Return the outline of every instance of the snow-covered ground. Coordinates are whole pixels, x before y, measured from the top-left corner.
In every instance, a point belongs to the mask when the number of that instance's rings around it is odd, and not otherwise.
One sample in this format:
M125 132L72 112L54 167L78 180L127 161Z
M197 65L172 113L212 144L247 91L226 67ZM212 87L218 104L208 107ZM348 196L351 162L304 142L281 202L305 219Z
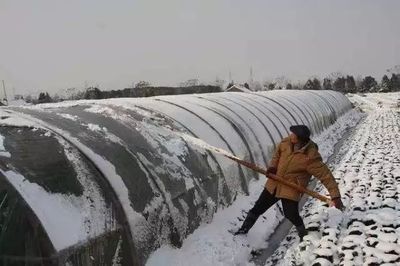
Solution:
M263 188L265 181L265 177L261 176L258 181L252 182L249 187L250 195L238 197L233 205L225 209L218 212L214 217L211 223L203 225L199 228L184 241L183 245L179 250L170 246L163 246L153 253L147 262L147 265L254 265L254 263L249 261L252 258L251 251L266 248L268 244L267 240L283 218L281 212L277 206L270 209L260 218L246 237L240 236L234 236L227 230L235 230L240 226L246 214L258 197ZM314 139L318 143L322 156L326 159L333 154L335 145L342 137L348 129L354 127L363 115L356 110L352 110L342 117L334 124Z
M299 244L293 230L281 244L272 257L267 261L266 265L400 265L400 130L400 112L399 105L400 93L356 95L349 95L350 101L367 112L367 116L357 127L354 135L345 142L342 150L338 152L336 163L331 166L334 174L338 181L346 208L342 213L314 200L309 200L302 213L305 218L305 224L311 231L309 235L305 237L303 242Z

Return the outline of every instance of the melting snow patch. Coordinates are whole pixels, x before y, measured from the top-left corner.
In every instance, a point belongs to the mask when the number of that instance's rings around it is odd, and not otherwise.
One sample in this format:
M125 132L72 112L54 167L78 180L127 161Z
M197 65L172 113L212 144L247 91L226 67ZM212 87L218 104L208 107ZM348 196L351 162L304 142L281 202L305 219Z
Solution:
M100 126L95 124L90 123L88 124L87 125L88 129L92 131L101 131L103 130Z
M74 116L69 114L62 113L58 113L58 115L66 119L73 120L71 121L75 121L79 120L79 117L78 116Z
M0 126L4 126L23 127L30 127L35 128L39 127L38 123L36 123L19 116L19 113L11 111L7 111L0 109Z

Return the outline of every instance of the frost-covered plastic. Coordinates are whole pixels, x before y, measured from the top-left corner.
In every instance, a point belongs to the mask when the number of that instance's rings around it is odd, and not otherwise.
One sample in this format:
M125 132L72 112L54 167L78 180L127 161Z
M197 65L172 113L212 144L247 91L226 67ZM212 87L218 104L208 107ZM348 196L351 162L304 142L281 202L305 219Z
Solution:
M130 98L68 102L25 107L0 109L0 223L2 230L0 237L0 257L3 263L47 261L52 264L81 265L143 265L150 253L163 244L170 244L179 247L185 237L202 224L211 220L215 212L233 202L238 194L247 193L249 181L259 175L219 155L193 144L186 136L198 138L214 146L225 150L239 157L265 167L277 143L288 134L288 128L295 124L305 124L317 135L352 107L345 95L331 91L296 91L292 90L251 93L222 93L144 98Z

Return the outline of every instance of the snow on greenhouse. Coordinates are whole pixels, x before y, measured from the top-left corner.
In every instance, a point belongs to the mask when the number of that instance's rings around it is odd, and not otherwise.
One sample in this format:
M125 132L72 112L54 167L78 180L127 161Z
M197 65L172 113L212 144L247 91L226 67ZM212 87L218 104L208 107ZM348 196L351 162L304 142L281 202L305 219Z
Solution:
M330 91L273 91L254 93L238 93L232 92L208 94L80 101L17 107L1 107L0 113L0 225L2 229L0 254L3 264L24 261L28 263L44 261L50 264L75 265L144 265L153 251L165 244L180 247L183 241L200 226L213 220L214 215L233 203L242 195L248 194L250 181L259 178L258 174L241 166L219 154L213 153L189 140L196 138L241 158L265 167L277 143L288 134L288 128L295 124L305 124L311 128L314 135L319 134L352 108L350 101L341 93Z

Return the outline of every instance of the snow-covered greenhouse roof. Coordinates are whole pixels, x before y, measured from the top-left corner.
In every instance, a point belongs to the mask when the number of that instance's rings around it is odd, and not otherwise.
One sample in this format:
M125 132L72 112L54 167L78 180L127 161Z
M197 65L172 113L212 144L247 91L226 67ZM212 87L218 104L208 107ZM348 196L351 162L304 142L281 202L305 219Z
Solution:
M9 263L20 261L30 262L45 261L51 264L66 264L79 265L87 261L96 265L143 265L152 251L167 242L179 247L183 239L203 223L211 220L215 212L222 207L230 205L239 193L247 193L249 180L258 177L255 173L201 147L190 140L197 138L242 158L264 167L277 143L288 134L288 128L295 124L306 124L316 134L328 127L340 116L351 108L351 103L344 95L331 91L271 91L255 93L222 93L144 98L127 98L92 101L79 101L23 107L1 107L0 112L0 261Z

